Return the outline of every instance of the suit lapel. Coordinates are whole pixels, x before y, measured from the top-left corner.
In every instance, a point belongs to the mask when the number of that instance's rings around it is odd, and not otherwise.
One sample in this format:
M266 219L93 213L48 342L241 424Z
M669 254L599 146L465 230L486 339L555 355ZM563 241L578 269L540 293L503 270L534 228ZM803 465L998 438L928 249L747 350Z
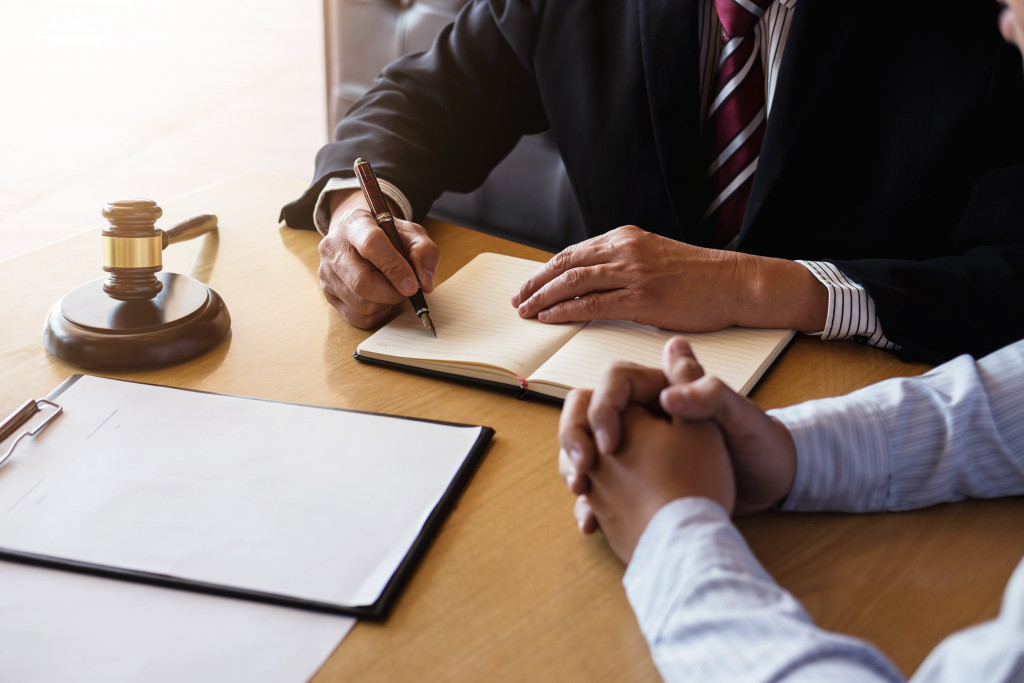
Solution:
M699 222L686 217L699 216L705 193L699 142L699 40L696 9L698 0L638 0L641 51L654 137L658 153L658 161L668 194L671 198L681 237L689 241L700 241L695 233L700 229Z
M766 202L775 184L785 169L792 148L805 117L810 115L815 97L832 72L835 63L849 39L855 19L848 6L829 0L798 0L793 15L772 106L746 211L738 239L740 243Z

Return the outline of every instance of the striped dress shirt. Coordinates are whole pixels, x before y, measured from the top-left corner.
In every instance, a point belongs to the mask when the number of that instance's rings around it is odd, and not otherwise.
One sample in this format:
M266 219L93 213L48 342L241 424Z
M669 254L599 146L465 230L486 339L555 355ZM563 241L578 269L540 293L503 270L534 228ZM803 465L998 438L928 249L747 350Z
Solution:
M847 277L837 268L830 263L798 261L810 270L828 291L828 307L825 326L818 334L824 339L851 339L885 349L899 348L885 337L874 310L874 303L863 287ZM771 107L796 0L777 0L765 13L759 23L762 57L766 82L766 106L770 123ZM700 82L702 111L708 112L721 45L722 28L712 0L702 0L698 8L699 33L701 44ZM358 181L354 178L331 178L322 191L314 209L314 224L320 233L326 235L330 220L326 197L331 191L358 188ZM399 188L381 179L381 188L404 218L414 215L411 204Z
M919 378L888 380L843 397L814 401L770 412L790 430L797 448L797 472L783 509L867 512L916 508L964 499L1024 495L1024 340L977 361L963 355ZM858 639L818 629L794 597L777 585L757 561L721 506L705 498L679 499L660 509L643 533L624 578L627 595L665 681L904 681L902 674L874 647ZM999 617L949 637L934 650L913 677L912 681L1024 681L1024 560L1009 579Z

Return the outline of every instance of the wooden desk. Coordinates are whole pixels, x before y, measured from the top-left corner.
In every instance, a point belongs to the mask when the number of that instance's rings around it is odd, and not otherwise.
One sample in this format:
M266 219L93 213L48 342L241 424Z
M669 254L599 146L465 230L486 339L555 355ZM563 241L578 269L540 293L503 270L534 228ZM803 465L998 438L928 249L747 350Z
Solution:
M319 291L317 234L277 227L278 209L304 189L305 182L256 172L164 205L163 227L199 212L214 212L220 217L220 236L172 246L164 252L165 270L195 275L221 293L232 314L231 336L203 357L166 369L104 375L196 389L488 425L497 430L492 447L389 619L384 625L359 624L322 668L313 681L409 681L424 680L639 681L658 679L620 584L623 568L598 537L586 538L577 533L571 512L573 503L556 472L557 407L514 399L511 395L361 364L351 358L355 345L368 334L349 327L325 304ZM770 572L802 601L819 624L873 641L909 674L946 634L996 614L1004 584L1024 551L1024 504L1019 500L963 503L910 513L865 516L768 514L741 521L741 529ZM71 288L101 275L98 230L0 263L0 414L7 414L26 398L43 395L76 369L43 351L42 328L48 308ZM775 407L814 397L844 393L886 377L920 373L924 366L903 364L888 354L847 343L825 343L799 336L753 395L763 407ZM443 223L430 226L444 254L439 275L444 279L480 251L489 250L542 259L545 253Z

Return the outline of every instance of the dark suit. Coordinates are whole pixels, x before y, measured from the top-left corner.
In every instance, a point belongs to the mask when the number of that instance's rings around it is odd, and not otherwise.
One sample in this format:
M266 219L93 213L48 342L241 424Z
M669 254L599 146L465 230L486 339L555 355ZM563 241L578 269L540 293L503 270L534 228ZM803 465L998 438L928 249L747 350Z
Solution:
M824 0L798 0L750 199L737 245L740 251L792 259L831 260L870 291L886 335L916 357L935 362L961 352L982 354L1024 336L1024 165L1024 97L1019 54L998 36L995 1L939 0L928 5L892 0L869 13L860 5ZM525 133L553 130L590 235L628 224L697 244L708 244L708 232L699 220L710 196L703 172L709 158L700 136L696 0L480 0L467 6L430 52L395 62L338 127L337 139L318 153L315 183L283 212L290 226L309 227L314 198L331 175L350 175L355 156L371 156L376 170L407 193L419 221L442 190L470 191Z

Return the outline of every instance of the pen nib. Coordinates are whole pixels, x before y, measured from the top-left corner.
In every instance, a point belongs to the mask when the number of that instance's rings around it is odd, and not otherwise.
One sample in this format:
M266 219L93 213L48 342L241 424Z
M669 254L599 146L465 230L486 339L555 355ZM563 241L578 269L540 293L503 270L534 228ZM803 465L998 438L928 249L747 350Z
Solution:
M435 338L437 337L436 329L431 319L428 311L423 311L419 316L424 326L432 333Z

